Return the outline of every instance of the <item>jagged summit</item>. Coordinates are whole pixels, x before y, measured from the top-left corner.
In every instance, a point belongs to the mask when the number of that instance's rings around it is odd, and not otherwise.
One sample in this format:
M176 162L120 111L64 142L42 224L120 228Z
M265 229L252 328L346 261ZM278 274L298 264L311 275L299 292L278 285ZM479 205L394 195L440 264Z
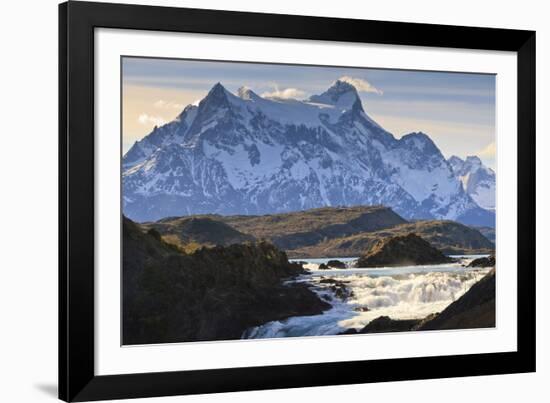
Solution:
M206 97L202 99L199 103L199 107L208 103L223 104L227 103L228 99L228 92L222 84L218 82L211 88Z
M431 153L440 153L439 149L430 137L426 134L422 132L413 132L402 136L400 141L408 146L417 148L420 151L424 152L428 151Z
M326 91L319 95L314 95L309 98L309 102L332 105L343 107L352 108L357 102L362 109L361 102L356 89L353 85L347 82L339 80L336 80Z
M355 86L338 79L324 92L303 101L262 97L243 86L234 95L220 83L215 84L197 106L187 106L174 121L156 129L132 146L123 159L123 208L126 215L138 221L155 220L163 217L208 213L231 214L266 214L294 211L327 206L387 205L406 218L442 218L483 225L493 225L494 214L480 208L467 193L436 145L427 134L419 132L406 135L398 139L380 126L364 112Z
M480 158L476 156L467 156L465 162L468 163L478 165L482 165L482 162Z

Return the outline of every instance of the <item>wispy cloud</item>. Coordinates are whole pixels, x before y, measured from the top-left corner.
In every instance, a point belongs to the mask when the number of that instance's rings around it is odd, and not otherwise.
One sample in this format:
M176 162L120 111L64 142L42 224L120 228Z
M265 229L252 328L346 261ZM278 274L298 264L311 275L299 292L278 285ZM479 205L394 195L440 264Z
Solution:
M139 123L145 125L153 124L157 126L160 126L166 123L165 119L161 118L163 117L149 115L145 113L139 115L138 120Z
M338 79L341 81L346 82L354 86L358 90L356 91L375 93L379 95L383 95L383 91L377 88L366 80L360 78L356 78L348 76L343 76Z
M154 107L160 109L180 109L184 108L185 105L178 103L170 101L165 101L161 99L160 99L154 103Z
M303 91L296 88L279 89L276 84L272 84L275 90L271 91L265 92L260 95L263 97L271 98L292 99L300 99L306 97L306 92Z
M494 158L496 154L496 142L492 142L489 144L477 153L480 156L487 158Z

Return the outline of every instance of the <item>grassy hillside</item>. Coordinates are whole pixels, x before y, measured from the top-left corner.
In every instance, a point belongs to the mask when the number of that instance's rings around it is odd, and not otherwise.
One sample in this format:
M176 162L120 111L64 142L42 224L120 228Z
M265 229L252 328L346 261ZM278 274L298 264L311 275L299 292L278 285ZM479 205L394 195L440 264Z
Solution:
M163 235L172 234L178 235L182 243L188 242L180 222L192 219L204 221L205 220L225 224L236 231L242 236L247 236L253 239L268 239L278 247L285 250L292 250L304 246L315 245L328 239L383 229L408 222L391 210L382 206L358 206L354 207L334 207L320 208L303 211L260 216L236 216L202 215L191 218L167 218L154 223L146 224L159 230ZM209 233L204 236L203 243L218 244L228 244L214 237L219 237L218 232L227 233L227 229L220 229L214 233L211 228L203 227Z
M287 253L292 257L301 257L320 256L333 257L358 256L366 253L380 241L386 239L398 236L404 236L410 233L415 233L427 241L434 247L446 254L462 254L491 253L494 249L494 244L487 239L478 231L456 222L443 220L435 220L433 221L420 221L398 225L382 230L355 234L351 236L328 239L316 245L288 250Z
M476 229L481 233L488 239L494 243L496 239L496 233L495 228L489 227L471 227L475 229Z
M191 252L203 245L209 246L220 245L225 246L262 239L268 240L294 258L359 256L365 253L379 241L387 238L415 233L446 254L491 253L495 246L477 230L456 222L439 220L408 222L388 208L381 206L356 206L354 207L326 207L297 212L258 216L234 216L204 215L164 219L153 223L143 224L147 228L153 228L160 233L165 241L177 245L186 251Z
M224 246L255 241L254 237L240 232L224 222L206 217L181 217L177 218L164 219L157 222L141 224L146 229L153 229L161 234L163 240L171 244L178 246L183 250L187 252L192 252L202 246Z

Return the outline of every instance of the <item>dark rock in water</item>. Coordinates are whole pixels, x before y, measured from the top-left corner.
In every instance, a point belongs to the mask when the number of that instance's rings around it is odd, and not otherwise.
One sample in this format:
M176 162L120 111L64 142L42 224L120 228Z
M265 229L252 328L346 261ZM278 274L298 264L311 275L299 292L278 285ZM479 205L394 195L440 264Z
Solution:
M140 344L239 339L246 329L275 320L282 320L294 316L319 314L330 308L330 304L323 301L307 285L283 285L284 280L305 272L301 266L288 261L286 254L267 242L261 242L202 248L191 254L182 253L179 249L165 242L154 233L146 234L144 228L124 217L123 229L123 344Z
M496 263L495 257L496 256L492 255L491 256L474 259L468 266L469 267L479 267L483 268L488 267L494 267Z
M320 270L329 270L329 266L328 268L327 264L323 263L321 263L318 268Z
M380 316L372 321L368 324L362 329L357 332L360 333L376 333L395 332L408 331L413 330L414 326L418 324L419 320L415 319L407 320L396 320L392 319L387 316Z
M333 299L331 295L325 294L326 295L322 295L321 298L326 301L329 302L333 301Z
M360 307L356 307L354 310L358 312L367 312L371 310L368 307L364 306L358 306Z
M438 264L454 262L455 260L448 257L440 251L432 246L426 241L414 233L403 236L398 236L383 240L373 247L364 255L359 258L356 264L358 268L375 267L396 266L430 264Z
M330 287L330 288L334 293L336 297L344 301L354 296L354 294L350 289L345 286L339 285L334 285Z
M488 274L475 284L461 297L432 319L426 320L417 326L416 330L433 330L456 329L485 328L495 327L495 292L496 276L494 268Z
M338 298L345 301L346 300L353 297L354 295L353 291L348 288L347 285L348 282L335 279L331 278L323 278L318 282L321 284L330 284L329 288L334 294Z
M358 334L359 333L357 329L351 328L350 328L340 333L337 334L342 335Z
M345 263L339 260L330 260L327 262L327 266L331 267L329 268L345 269L346 267Z

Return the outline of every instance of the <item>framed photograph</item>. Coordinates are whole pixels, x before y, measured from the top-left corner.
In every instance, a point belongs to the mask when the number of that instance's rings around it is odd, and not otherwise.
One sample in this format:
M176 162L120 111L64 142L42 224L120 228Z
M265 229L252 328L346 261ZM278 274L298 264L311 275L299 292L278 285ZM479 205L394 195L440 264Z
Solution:
M60 240L59 245L59 398L66 402L527 372L535 371L535 32L528 31L82 2L70 2L59 5Z

